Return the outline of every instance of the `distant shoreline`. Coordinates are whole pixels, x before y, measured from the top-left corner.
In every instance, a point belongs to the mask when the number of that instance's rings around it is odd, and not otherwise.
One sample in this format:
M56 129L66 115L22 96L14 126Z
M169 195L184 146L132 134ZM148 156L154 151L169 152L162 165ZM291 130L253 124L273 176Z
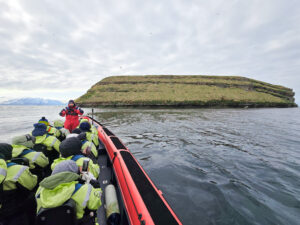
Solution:
M63 106L61 107L65 106L65 104L61 105L52 105L48 104L50 105L42 104L0 104L0 106Z
M80 103L81 104L77 104L81 107L90 108L295 108L299 106L296 103L292 104L277 104L279 103L271 104L256 103L248 104L238 104L240 103L232 104L225 105L223 104L206 104L202 105L190 104L186 104L168 105L158 104L154 105L142 104L106 104L88 103L84 104Z

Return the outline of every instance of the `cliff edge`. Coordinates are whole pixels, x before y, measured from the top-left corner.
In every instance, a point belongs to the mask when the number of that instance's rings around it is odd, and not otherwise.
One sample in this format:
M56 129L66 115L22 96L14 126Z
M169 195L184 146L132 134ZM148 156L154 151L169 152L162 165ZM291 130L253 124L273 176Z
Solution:
M180 75L147 75L143 76L112 76L105 78L94 85L83 95L77 99L77 103L82 106L88 107L107 106L148 106L153 107L158 106L187 107L296 107L293 90L279 85L275 85L260 81L238 76L226 76Z

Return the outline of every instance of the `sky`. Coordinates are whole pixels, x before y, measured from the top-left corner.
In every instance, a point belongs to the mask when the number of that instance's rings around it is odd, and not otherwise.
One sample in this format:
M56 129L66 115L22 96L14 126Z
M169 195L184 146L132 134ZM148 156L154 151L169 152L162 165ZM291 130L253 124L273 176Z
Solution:
M162 0L96 0L83 1L75 0L50 0L46 1L36 0L0 0L0 101L11 98L30 97L38 97L56 99L64 101L81 96L94 84L107 76L116 75L132 75L163 74L186 75L192 74L203 75L238 75L293 88L296 93L296 102L300 103L300 0L294 0Z

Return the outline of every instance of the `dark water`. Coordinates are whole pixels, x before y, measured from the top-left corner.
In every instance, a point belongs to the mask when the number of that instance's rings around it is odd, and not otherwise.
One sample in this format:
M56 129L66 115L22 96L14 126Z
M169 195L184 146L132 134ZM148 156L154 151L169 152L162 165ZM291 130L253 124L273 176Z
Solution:
M154 109L100 109L97 118L115 133L129 148L164 195L181 220L185 224L300 224L300 109ZM32 123L43 114L53 120L57 118L60 107L0 107L0 141L9 141L11 136L31 130Z

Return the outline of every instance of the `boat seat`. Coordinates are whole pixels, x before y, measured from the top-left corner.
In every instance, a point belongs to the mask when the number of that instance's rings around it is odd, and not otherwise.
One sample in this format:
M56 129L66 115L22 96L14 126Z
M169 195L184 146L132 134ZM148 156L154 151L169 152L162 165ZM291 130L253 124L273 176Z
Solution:
M48 209L42 208L40 209L37 215L36 221L36 225L75 225L77 224L76 211L76 204L74 200L70 199L61 206L54 208L46 208Z

